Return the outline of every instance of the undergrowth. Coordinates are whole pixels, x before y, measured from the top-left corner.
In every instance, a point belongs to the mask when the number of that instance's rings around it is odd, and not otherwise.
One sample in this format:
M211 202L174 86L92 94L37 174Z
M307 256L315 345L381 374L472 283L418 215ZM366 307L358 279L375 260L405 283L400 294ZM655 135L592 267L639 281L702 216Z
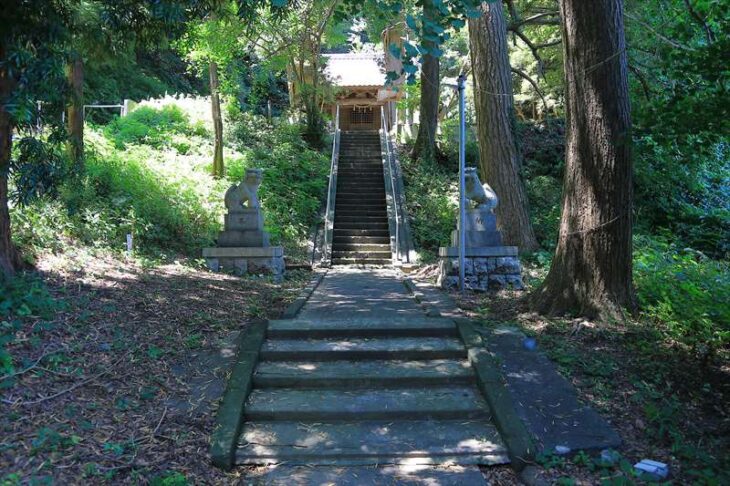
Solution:
M53 193L16 207L11 212L15 240L31 263L37 254L46 251L58 252L75 245L124 251L127 234L132 235L135 255L165 259L176 255L197 256L202 248L213 243L221 226L224 211L223 196L230 184L241 182L246 168L259 167L264 168L264 180L259 192L265 216L266 229L271 233L272 243L285 245L288 254L301 253L310 227L315 223L327 182L328 161L326 156L310 149L302 140L299 127L277 119L272 125L259 116L239 114L229 119L225 150L228 173L225 179L217 180L210 176L212 145L209 130L200 122L191 123L187 112L173 104L158 109L148 106L139 107L126 117L116 119L104 127L86 126L86 159L83 172L70 174Z
M414 244L419 253L422 262L427 263L435 261L438 254L438 248L442 246L449 246L451 232L455 227L458 204L458 177L446 169L432 162L414 162L405 153L401 158L404 177L405 194Z

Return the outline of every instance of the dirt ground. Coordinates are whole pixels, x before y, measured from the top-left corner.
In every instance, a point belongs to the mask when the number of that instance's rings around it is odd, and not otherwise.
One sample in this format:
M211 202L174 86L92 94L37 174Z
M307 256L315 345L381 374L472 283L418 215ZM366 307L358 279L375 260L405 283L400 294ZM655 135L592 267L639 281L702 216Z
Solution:
M266 277L238 278L194 268L190 261L151 267L116 257L81 252L62 256L43 256L37 266L56 301L62 306L51 320L29 315L22 319L22 326L8 347L18 366L13 376L0 379L0 484L187 484L236 483L244 472L223 473L210 465L207 453L217 399L223 389L235 336L253 317L275 318L297 295L310 278L309 272L292 271L280 286Z

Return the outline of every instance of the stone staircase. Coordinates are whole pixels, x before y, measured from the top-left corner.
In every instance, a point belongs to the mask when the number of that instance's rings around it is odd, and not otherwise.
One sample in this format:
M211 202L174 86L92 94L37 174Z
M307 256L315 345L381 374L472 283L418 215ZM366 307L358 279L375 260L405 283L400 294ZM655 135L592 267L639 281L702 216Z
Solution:
M376 131L341 132L332 251L332 263L336 265L355 264L386 265L392 262L383 170L379 135Z
M508 462L507 451L491 419L490 409L477 388L475 374L467 358L467 351L452 320L408 315L338 317L336 312L326 317L299 317L295 319L270 321L265 342L260 351L258 365L253 376L253 388L244 407L245 421L236 454L237 464L337 465L342 466L389 464L427 465L450 464L498 464Z

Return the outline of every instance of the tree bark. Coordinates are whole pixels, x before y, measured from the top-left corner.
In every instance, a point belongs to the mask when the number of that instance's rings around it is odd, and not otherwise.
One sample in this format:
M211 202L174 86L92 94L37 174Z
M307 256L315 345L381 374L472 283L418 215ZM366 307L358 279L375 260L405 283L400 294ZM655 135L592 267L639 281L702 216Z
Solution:
M480 170L482 178L494 189L500 200L496 209L497 223L506 244L518 246L521 251L535 251L538 245L529 217L528 200L520 174L521 156L516 142L514 104L510 64L508 54L506 24L501 2L481 4L483 15L479 18L469 20L470 51L472 59L477 130L480 154Z
M221 178L225 176L225 171L223 155L223 126L220 101L219 92L219 82L217 66L216 62L211 61L209 65L209 75L211 95L212 114L214 130L214 157L213 162L212 175L217 178Z
M69 157L75 169L81 171L84 164L84 151L83 130L84 126L83 105L83 88L84 68L83 61L80 55L75 55L68 63L66 69L67 80L71 91L71 97L67 106L66 118L68 139L67 144L67 150Z
M591 318L614 319L624 317L624 310L634 311L635 303L632 282L632 227L633 171L631 157L631 127L627 72L628 67L623 22L623 0L560 0L565 71L566 125L566 164L563 190L562 213L557 247L551 268L543 284L531 297L533 307L540 312L553 315L571 312Z
M11 278L20 267L21 263L20 257L12 241L9 208L8 174L10 166L13 128L10 115L6 110L5 105L15 85L15 79L7 72L6 47L0 44L0 280Z
M439 58L428 53L423 56L421 70L419 127L415 143L411 155L413 159L435 160L436 154L436 133L438 125L438 110L440 90L439 81L439 73L440 65ZM439 14L432 0L424 0L423 4L424 16L424 21L433 22ZM424 46L429 49L436 47L433 42L424 39Z

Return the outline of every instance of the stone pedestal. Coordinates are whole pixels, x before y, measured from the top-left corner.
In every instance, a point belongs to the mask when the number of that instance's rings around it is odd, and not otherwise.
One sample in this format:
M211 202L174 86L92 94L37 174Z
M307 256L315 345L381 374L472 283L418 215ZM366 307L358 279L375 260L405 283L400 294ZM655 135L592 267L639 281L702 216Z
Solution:
M283 276L285 268L283 247L278 246L268 247L229 247L207 248L203 249L203 255L210 269L214 271L228 271L240 275L248 273L261 273L273 275L277 280Z
M242 208L231 211L225 216L224 231L219 234L217 245L219 247L269 247L269 234L263 231L263 219L260 208Z
M465 214L465 246L474 248L489 247L497 247L502 246L502 241L501 234L497 228L495 215L491 210L477 207L466 209ZM455 247L458 246L458 230L453 230L451 236L451 245Z
M497 290L506 288L517 289L522 289L521 268L519 260L517 247L511 246L494 246L496 247L466 248L464 261L465 287L470 290L477 291ZM440 262L438 282L439 286L446 289L454 289L459 287L459 260L457 247L442 247L439 251Z
M242 275L248 273L261 273L273 275L278 281L283 276L285 269L282 246L270 247L269 235L264 229L264 220L256 193L261 181L262 173L261 169L247 169L245 181L232 187L226 192L225 201L229 213L225 215L224 230L219 235L216 248L203 248L203 256L212 271L227 271Z

